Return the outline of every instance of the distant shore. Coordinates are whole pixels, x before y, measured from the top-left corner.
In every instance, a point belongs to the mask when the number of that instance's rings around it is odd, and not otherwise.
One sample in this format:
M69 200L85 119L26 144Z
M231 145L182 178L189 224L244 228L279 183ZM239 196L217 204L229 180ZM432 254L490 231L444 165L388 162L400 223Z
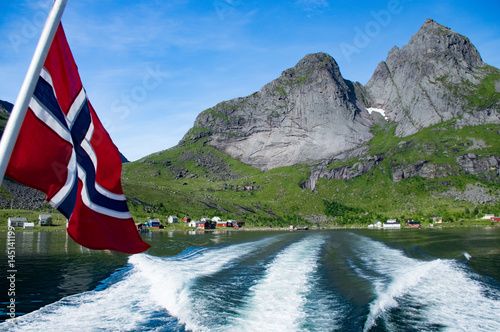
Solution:
M301 232L308 231L331 230L353 229L384 230L383 228L369 228L366 226L331 226L327 227L321 226L319 227L311 227L307 230L298 230L287 227L253 227L231 228L202 229L194 228L188 229L182 228L165 228L161 229L151 228L147 228L152 232L178 232L201 231L207 232L224 231L280 231ZM454 224L448 224L435 226L431 227L427 226L419 228L411 227L403 227L394 230L410 230L435 229L458 228L483 227L500 228L500 223L494 224L464 224L460 225ZM38 226L34 229L25 229L18 227L14 228L16 232L58 232L67 231L65 226L58 225L56 226ZM4 228L0 226L0 233L9 231L6 224Z

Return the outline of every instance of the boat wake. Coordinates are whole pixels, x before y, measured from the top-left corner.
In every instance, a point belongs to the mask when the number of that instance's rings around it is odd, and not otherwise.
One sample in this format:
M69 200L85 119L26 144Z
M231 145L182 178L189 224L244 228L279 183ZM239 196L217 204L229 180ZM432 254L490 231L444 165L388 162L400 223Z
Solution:
M326 233L278 234L255 241L240 243L226 243L205 247L193 247L174 257L159 257L143 254L130 256L128 265L114 273L95 290L63 298L59 301L0 325L0 331L279 331L329 331L358 330L371 331L442 330L465 331L500 331L500 288L496 282L474 273L463 259L450 260L438 259L426 261L411 257L378 241L352 233L333 235ZM347 291L341 287L351 287Z
M15 322L6 322L0 328L8 327L12 331L49 330L79 331L83 330L120 331L162 330L173 331L191 330L196 331L235 331L262 330L287 331L300 330L310 316L322 319L323 323L333 327L331 311L326 314L319 309L331 308L333 301L314 301L310 303L321 247L325 240L325 236L312 236L290 244L285 241L273 247L280 237L274 237L248 243L192 249L174 257L158 257L142 254L130 256L128 268L117 272L104 282L109 286L65 298L29 314L16 318ZM245 271L253 270L253 274L245 275ZM231 298L226 295L232 293L235 297ZM214 308L220 309L214 313ZM256 259L251 258L255 253Z
M331 308L337 303L324 297L322 302L318 296L310 296L315 288L315 277L318 267L318 261L325 238L318 236L313 238L306 238L289 246L280 252L266 267L264 275L255 285L250 288L244 305L239 309L234 323L227 327L226 331L298 331L305 330L305 325L311 320L317 323L306 330L322 330L326 327L331 330L335 325L335 319L339 315Z
M64 298L57 302L44 307L32 313L17 318L13 321L8 321L0 326L0 329L6 328L15 331L49 331L54 329L68 331L94 330L107 331L142 331L146 325L148 330L155 326L177 331L179 323L188 329L197 330L197 317L192 309L195 302L199 305L200 299L194 301L191 297L191 287L197 279L231 267L234 262L260 248L270 244L277 239L267 238L259 241L233 245L215 249L203 248L189 250L182 254L174 257L156 257L145 254L134 255L129 257L130 268L116 273L106 281L109 286L101 290L96 290ZM165 309L170 315L164 315Z
M464 264L457 260L449 260L437 259L430 261L423 261L407 257L401 251L390 248L383 244L369 239L359 237L357 249L362 263L356 266L359 276L370 281L372 285L375 298L369 305L369 313L365 322L364 331L368 331L377 326L381 326L388 330L425 330L446 329L466 331L500 331L500 325L500 293L497 289L490 287L487 280L482 280Z

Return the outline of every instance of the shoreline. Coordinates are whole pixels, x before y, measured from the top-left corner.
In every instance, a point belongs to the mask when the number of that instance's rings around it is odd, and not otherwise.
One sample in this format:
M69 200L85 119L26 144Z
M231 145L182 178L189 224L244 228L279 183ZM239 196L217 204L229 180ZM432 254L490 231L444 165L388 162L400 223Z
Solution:
M267 227L249 228L245 227L239 228L227 228L205 229L199 229L195 228L189 229L178 229L180 228L170 229L166 228L162 229L147 228L151 232L178 232L201 231L205 232L224 231L282 231L299 232L310 231L333 230L358 229L374 230L391 230L389 231L398 230L424 230L452 228L477 228L481 227L486 228L500 228L500 223L496 224L490 225L483 224L461 225L442 225L431 227L428 226L419 228L411 227L402 227L398 229L368 228L367 226L363 227L357 226L343 226L321 227L317 227L304 230L291 229L287 227ZM15 228L14 232L65 232L67 229L61 229L62 226L52 226L53 227L57 227L57 229L49 229L51 226L44 226L43 228L33 229L29 229ZM7 225L5 225L5 229L0 229L0 233L8 232Z

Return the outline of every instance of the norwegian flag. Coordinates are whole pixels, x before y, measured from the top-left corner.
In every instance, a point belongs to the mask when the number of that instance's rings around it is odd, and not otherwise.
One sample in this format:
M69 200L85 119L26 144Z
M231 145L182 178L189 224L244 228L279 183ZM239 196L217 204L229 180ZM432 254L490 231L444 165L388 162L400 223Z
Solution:
M12 154L6 173L11 178L21 183L44 192L47 196L46 200L69 219L67 232L78 243L90 249L109 249L127 253L140 253L151 247L141 239L128 208L121 186L121 160L119 152L101 123L87 98L61 24L58 28L42 70Z

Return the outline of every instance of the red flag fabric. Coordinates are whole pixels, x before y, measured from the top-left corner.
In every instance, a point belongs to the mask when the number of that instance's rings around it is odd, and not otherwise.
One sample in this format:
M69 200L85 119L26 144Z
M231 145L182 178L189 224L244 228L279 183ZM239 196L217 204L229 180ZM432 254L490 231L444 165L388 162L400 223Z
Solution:
M87 98L62 27L59 25L38 81L6 172L7 176L23 184L45 192L47 201L69 219L67 232L78 243L90 249L108 249L128 253L140 253L151 247L141 239L129 210L121 186L121 158L119 152L101 123Z

